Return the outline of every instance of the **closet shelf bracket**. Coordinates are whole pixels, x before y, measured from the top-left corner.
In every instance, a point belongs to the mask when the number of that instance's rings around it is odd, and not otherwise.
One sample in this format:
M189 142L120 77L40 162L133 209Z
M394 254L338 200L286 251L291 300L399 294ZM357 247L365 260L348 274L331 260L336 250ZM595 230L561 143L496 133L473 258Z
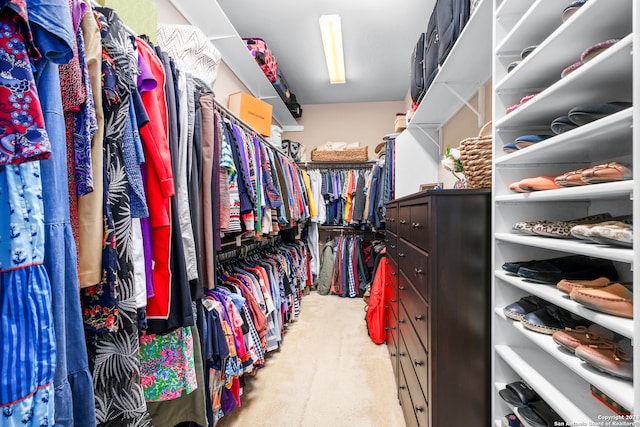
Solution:
M472 105L455 90L451 85L447 83L441 84L446 88L457 98L465 105L476 115L478 122L478 127L482 127L485 123L484 100L484 85L480 87L480 89L478 92L478 99L479 109Z
M429 132L424 128L420 126L415 127L420 130L420 132L424 135L439 149L440 147L440 143L438 139L434 138L433 134ZM437 132L437 128L434 128L435 132Z

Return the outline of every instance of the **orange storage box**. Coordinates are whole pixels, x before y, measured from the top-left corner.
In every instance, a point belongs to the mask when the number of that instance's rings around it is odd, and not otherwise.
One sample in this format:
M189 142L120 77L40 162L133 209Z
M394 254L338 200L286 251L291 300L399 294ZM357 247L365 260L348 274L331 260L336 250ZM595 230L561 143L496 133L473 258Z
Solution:
M229 95L228 102L228 108L242 120L252 127L256 131L266 138L270 136L272 120L272 105L264 102L244 92L237 92Z

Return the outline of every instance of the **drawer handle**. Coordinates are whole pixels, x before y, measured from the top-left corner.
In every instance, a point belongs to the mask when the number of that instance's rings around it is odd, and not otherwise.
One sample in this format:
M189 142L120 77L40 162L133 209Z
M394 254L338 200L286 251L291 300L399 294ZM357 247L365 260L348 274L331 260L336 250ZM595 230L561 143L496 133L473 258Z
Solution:
M398 387L402 390L405 390L406 388L406 386L402 385L401 385Z
M400 319L399 318L398 323L402 324L406 323L406 319Z
M399 286L399 288L397 288L401 291L403 291L407 288L404 286Z
M400 222L400 224L404 224L402 225L406 224L406 220L401 219Z
M414 316L415 320L419 321L424 319L424 315L418 314L420 315L416 315Z
M396 247L396 245L390 245L391 249L395 249Z
M423 274L423 270L419 268L415 268L414 271L415 274L418 275Z
M397 273L395 272L391 272L391 276L395 277L396 275L397 277Z
M417 223L412 223L412 228L420 228L422 227L421 224L416 222Z
M397 328L397 326L393 326L392 328L391 326L391 330L396 330Z
M401 252L399 252L398 255L400 257L405 257L405 254Z
M415 360L414 363L416 366L423 366L424 364L424 362L420 360Z
M387 327L385 327L384 330L389 330L389 328Z
M426 409L422 406L417 406L416 405L415 410L419 412L422 412Z
M393 303L395 303L399 300L395 299L391 299L392 304Z
M406 355L406 353L400 352L399 355L401 357L405 357Z
M389 354L392 356L390 357L394 357L397 355L394 353Z
M384 308L387 309L390 307L386 305L385 304Z

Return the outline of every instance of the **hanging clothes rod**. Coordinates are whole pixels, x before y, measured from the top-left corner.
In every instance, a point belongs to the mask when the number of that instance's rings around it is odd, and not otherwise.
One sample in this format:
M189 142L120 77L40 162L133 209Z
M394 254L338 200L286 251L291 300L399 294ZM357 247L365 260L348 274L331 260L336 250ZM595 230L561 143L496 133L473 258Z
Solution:
M286 153L279 147L276 146L270 141L265 138L252 128L251 126L241 119L234 113L226 107L222 105L219 101L214 98L214 109L217 109L222 115L226 117L232 121L237 125L243 128L250 133L256 136L263 142L273 149L277 151L284 156L288 157Z
M377 160L370 160L372 161L352 162L299 162L297 163L299 167L309 169L349 169L370 168L377 164Z
M253 242L246 245L241 246L228 251L221 252L215 255L219 261L224 261L233 259L237 259L238 257L243 258L251 254L260 249L268 247L274 247L278 245L281 241L281 236L275 236L265 240Z

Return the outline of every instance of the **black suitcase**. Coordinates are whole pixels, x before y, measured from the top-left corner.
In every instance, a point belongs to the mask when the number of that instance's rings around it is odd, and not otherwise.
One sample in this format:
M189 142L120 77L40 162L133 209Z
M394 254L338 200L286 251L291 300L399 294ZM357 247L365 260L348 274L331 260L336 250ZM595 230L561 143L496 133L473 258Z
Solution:
M438 60L439 64L443 64L449 53L460 35L470 16L470 0L437 0L434 10L437 18L437 28L439 48Z
M438 38L436 14L434 10L431 15L427 29L427 32L421 34L412 54L411 65L411 83L410 85L411 97L414 103L419 104L426 93L428 88L434 79L438 71Z

